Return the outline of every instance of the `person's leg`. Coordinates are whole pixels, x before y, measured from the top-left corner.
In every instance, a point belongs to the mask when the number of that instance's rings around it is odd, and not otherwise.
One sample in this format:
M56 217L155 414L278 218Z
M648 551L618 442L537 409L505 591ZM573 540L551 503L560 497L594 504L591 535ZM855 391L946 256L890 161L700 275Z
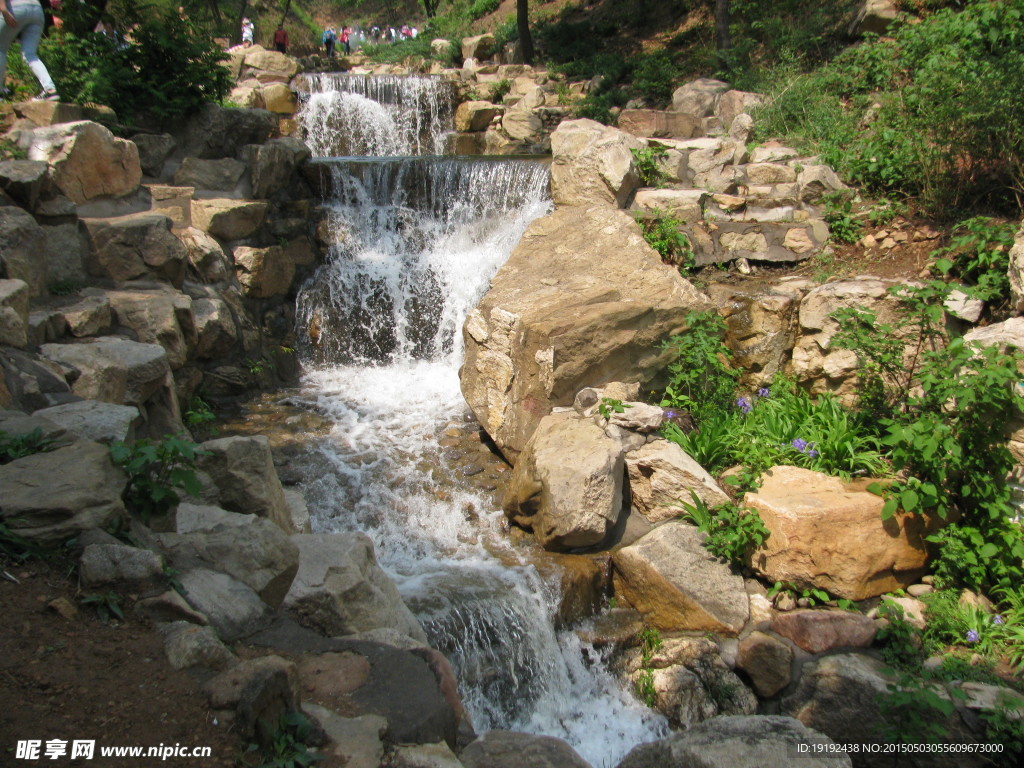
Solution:
M38 45L44 29L44 19L42 9L39 5L27 7L25 12L21 12L22 7L18 6L16 15L21 31L19 38L21 43L23 57L33 73L39 81L44 93L52 93L56 91L54 83L45 66L38 56Z
M7 54L11 44L15 38L18 32L17 28L7 26L0 16L0 92L6 93L5 79L7 64Z

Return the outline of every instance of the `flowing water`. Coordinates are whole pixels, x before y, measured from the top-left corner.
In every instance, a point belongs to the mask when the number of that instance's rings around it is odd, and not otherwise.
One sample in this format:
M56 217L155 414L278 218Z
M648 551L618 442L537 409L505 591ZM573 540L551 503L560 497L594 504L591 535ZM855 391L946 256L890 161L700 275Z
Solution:
M336 238L328 263L305 286L298 300L299 335L310 339L301 350L307 369L301 398L333 422L330 437L321 444L305 486L316 530L362 530L373 538L380 561L427 632L432 644L450 659L459 678L461 693L478 732L500 727L566 738L594 766L613 766L633 745L663 736L665 723L635 700L606 669L599 655L570 631L556 631L557 586L547 583L530 563L508 544L500 510L449 475L436 442L445 425L465 419L466 405L459 389L463 321L532 220L550 211L547 167L539 161L425 156L403 158L363 156L319 159L330 193L331 224ZM377 115L419 99L429 88L413 77L408 88L397 78L355 86L351 79L323 77L325 87L342 80L349 93L384 99L372 109ZM364 122L323 117L320 101L342 104L329 93L312 95L301 118L310 136L326 124L361 132ZM347 134L318 146L355 145ZM420 106L429 117L445 108Z

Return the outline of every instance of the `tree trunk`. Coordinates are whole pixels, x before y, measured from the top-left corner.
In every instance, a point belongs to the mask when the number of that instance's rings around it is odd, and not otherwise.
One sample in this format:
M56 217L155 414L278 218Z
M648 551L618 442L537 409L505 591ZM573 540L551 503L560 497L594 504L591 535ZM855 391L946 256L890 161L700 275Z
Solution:
M525 64L532 65L534 57L534 52L532 39L529 26L528 7L528 0L517 0L517 24L521 53Z
M283 26L287 17L291 4L292 0L286 0L283 13L281 19L279 26Z
M729 4L728 0L715 0L715 19L718 57L723 67L727 69L726 53L731 47L731 40L729 28L730 24L730 19Z

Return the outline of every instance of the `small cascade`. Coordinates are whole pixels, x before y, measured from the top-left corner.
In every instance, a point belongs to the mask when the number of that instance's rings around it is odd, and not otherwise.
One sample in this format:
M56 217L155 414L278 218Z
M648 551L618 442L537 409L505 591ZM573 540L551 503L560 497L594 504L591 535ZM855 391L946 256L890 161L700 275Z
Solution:
M340 73L305 74L301 86L308 93L298 114L305 140L316 157L358 156L363 155L380 157L437 154L443 152L447 135L451 130L454 94L451 84L442 78L430 76L352 75Z
M531 222L550 210L547 166L540 160L422 156L403 157L333 157L316 161L310 170L329 210L333 241L327 263L306 283L297 300L298 334L307 371L300 399L334 423L330 435L307 460L305 491L317 531L362 530L373 539L378 559L428 633L431 643L452 661L464 701L478 732L500 727L566 738L596 768L615 765L631 747L665 734L665 721L638 702L606 668L600 655L570 631L556 630L557 590L508 542L502 512L487 498L467 489L446 465L437 441L446 424L462 421L467 408L458 383L464 321ZM316 100L357 103L362 110L394 120L392 107L413 104L425 86L389 79L325 75L305 106L304 126L311 137ZM338 145L350 152L361 123L323 120L324 142L314 150L320 156L337 155ZM422 125L409 119L406 152L414 154L424 148Z

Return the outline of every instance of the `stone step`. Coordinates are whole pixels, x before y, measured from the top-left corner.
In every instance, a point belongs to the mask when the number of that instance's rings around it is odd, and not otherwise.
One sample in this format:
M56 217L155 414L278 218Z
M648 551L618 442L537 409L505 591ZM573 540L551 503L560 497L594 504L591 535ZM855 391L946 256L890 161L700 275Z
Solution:
M778 262L782 263L803 261L820 252L827 242L829 232L827 225L821 218L799 223L741 222L728 221L686 225L680 229L689 237L695 253L695 262L697 266L726 263L741 258L751 261Z

